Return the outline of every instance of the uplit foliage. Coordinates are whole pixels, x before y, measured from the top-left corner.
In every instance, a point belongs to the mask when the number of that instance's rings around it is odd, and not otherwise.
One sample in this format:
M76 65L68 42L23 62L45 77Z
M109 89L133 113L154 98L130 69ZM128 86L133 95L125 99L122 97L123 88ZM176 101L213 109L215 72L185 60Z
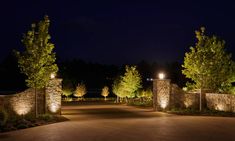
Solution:
M55 53L52 52L54 48L54 43L53 45L50 41L50 37L51 38L48 32L49 27L50 23L48 16L45 16L44 19L37 24L32 24L31 29L26 33L28 34L24 34L22 41L25 47L25 51L21 53L17 51L15 52L18 59L18 64L21 71L23 73L27 76L26 83L27 87L35 88L35 100L36 104L35 108L35 112L36 118L38 114L37 109L37 89L40 88L44 88L48 83L50 79L50 76L53 72L54 74L58 71L58 67L55 63L56 57L55 58Z
M150 90L152 89L149 89L145 90L141 90L137 93L137 97L140 98L145 98L147 100L151 100L153 95L152 91Z
M235 94L235 87L233 86L232 85L228 91L230 94Z
M114 80L112 87L112 92L116 95L118 96L116 97L122 97L123 90L120 81L121 83L121 79L119 76L118 78Z
M49 27L50 23L48 16L45 16L44 19L37 24L32 24L31 29L23 36L22 43L23 43L25 47L25 51L21 53L17 51L16 50L16 55L18 58L18 63L20 68L22 72L23 73L27 76L26 83L28 87L37 88L41 88L45 87L48 83L50 78L51 73L55 73L58 71L58 67L55 63L56 57L55 58L55 53L52 52L54 48L54 43L53 45L50 41L50 37L51 38L48 32Z
M63 93L62 94L65 98L66 99L70 97L71 96L72 96L74 89L72 83L69 81L68 80L64 82L64 79L63 81Z
M121 86L122 86L124 92L123 93L126 97L131 98L135 97L135 93L138 89L142 87L141 84L141 77L137 69L136 70L136 66L130 66L132 67L126 66L126 71L124 75L125 76L122 76Z
M106 99L106 98L109 94L109 90L108 86L105 86L102 90L101 95L105 97L105 101Z
M199 88L208 89L216 91L227 91L230 86L234 78L234 63L231 59L231 54L228 54L225 50L225 41L223 40L218 39L218 37L214 36L206 36L205 33L205 28L201 28L201 30L196 32L197 43L196 43L195 47L191 47L189 52L185 54L183 68L182 73L187 76L186 77L191 79L194 83L194 88Z
M64 87L62 95L66 97L67 98L71 96L73 91L71 90L73 89L65 88Z
M79 98L82 98L87 92L87 90L85 84L78 84L78 86L76 88L74 95L75 96Z
M136 91L143 86L141 86L141 77L137 69L136 70L136 66L130 66L132 67L126 66L126 71L124 75L125 76L121 76L120 79L115 80L113 86L113 90L114 94L115 94L119 97L123 98L127 97L128 98L132 98L136 96Z

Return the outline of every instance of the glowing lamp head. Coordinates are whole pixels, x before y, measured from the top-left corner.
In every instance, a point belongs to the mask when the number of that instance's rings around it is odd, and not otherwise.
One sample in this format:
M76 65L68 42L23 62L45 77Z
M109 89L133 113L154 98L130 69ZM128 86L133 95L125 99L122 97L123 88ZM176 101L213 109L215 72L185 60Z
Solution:
M165 78L165 74L163 73L159 73L158 77L160 78L158 79L162 79L161 80Z
M54 79L55 78L55 74L53 72L50 76L51 79Z

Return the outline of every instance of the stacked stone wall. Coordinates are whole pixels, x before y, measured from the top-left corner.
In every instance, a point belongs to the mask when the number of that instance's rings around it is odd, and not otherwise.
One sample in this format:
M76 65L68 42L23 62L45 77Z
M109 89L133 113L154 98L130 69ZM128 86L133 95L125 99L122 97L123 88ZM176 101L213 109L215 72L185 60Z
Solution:
M180 108L184 107L184 103L182 101L184 97L184 93L185 95L184 91L175 84L171 84L171 88L170 99L170 108Z
M207 107L212 110L226 111L229 112L235 112L235 95L227 94L221 94L211 93L207 93L206 95Z
M179 87L175 84L171 84L171 88L170 101L170 109L175 108L179 109L178 108L182 109L184 108L197 109L199 108L199 104L200 94L198 93L187 93L185 92Z
M31 88L16 94L1 96L0 100L1 104L0 104L3 109L10 115L15 115L13 114L22 115L31 114L35 113L35 90ZM38 90L37 90L38 108L38 113L41 114L44 112L44 106L40 106L44 104L44 90L42 89Z
M198 93L185 93L182 100L183 104L184 104L184 108L196 109L200 109L199 108L200 94Z
M1 95L0 98L0 108L4 109L9 115L9 116L16 115L20 115L35 114L35 89L31 88L17 94L5 95ZM49 83L48 87L44 89L38 89L37 92L37 106L38 114L51 113L56 114L60 114L61 112L61 104L62 84L61 86L62 79L52 79Z

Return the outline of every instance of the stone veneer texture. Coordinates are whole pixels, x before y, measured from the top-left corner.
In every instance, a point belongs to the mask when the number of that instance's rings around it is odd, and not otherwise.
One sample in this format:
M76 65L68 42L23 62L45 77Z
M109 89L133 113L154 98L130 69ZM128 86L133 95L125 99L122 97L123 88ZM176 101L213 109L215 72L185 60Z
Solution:
M35 114L35 89L31 88L19 93L10 95L4 95L0 96L0 108L4 108L10 116L14 115L18 115ZM48 87L44 89L41 89L37 90L37 104L38 114L51 113L56 114L60 114L61 112L61 104L62 84L62 79L52 79L49 83Z
M212 110L226 111L229 112L235 112L235 95L229 94L222 94L210 93L206 93L206 95L207 107Z
M159 79L157 80L156 81L156 88L157 98L156 96L157 100L157 109L160 110L167 110L169 108L170 100L170 95L171 87L170 80L168 79L161 80Z
M52 79L49 83L46 89L46 112L49 113L56 114L60 114L61 112L61 103L62 87L62 79Z
M15 94L2 96L2 104L1 104L4 109L9 113L7 114L13 115L15 114L20 115L33 114L35 111L35 90L31 88L28 89L22 92ZM43 113L44 111L44 106L40 106L44 103L44 90L40 89L41 90L37 90L38 108L38 113Z

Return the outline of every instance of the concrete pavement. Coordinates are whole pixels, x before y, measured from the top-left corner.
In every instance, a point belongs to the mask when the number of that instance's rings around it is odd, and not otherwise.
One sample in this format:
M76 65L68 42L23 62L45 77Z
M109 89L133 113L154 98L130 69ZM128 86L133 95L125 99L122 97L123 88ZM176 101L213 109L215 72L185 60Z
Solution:
M118 105L104 105L100 104L98 105L90 105L68 106L63 106L63 115L71 120L69 121L58 123L37 127L0 134L0 141L57 141L130 141L214 141L235 140L235 118L223 117L212 117L190 116L183 116L171 115L163 113L154 112L150 109L142 109L128 106Z

